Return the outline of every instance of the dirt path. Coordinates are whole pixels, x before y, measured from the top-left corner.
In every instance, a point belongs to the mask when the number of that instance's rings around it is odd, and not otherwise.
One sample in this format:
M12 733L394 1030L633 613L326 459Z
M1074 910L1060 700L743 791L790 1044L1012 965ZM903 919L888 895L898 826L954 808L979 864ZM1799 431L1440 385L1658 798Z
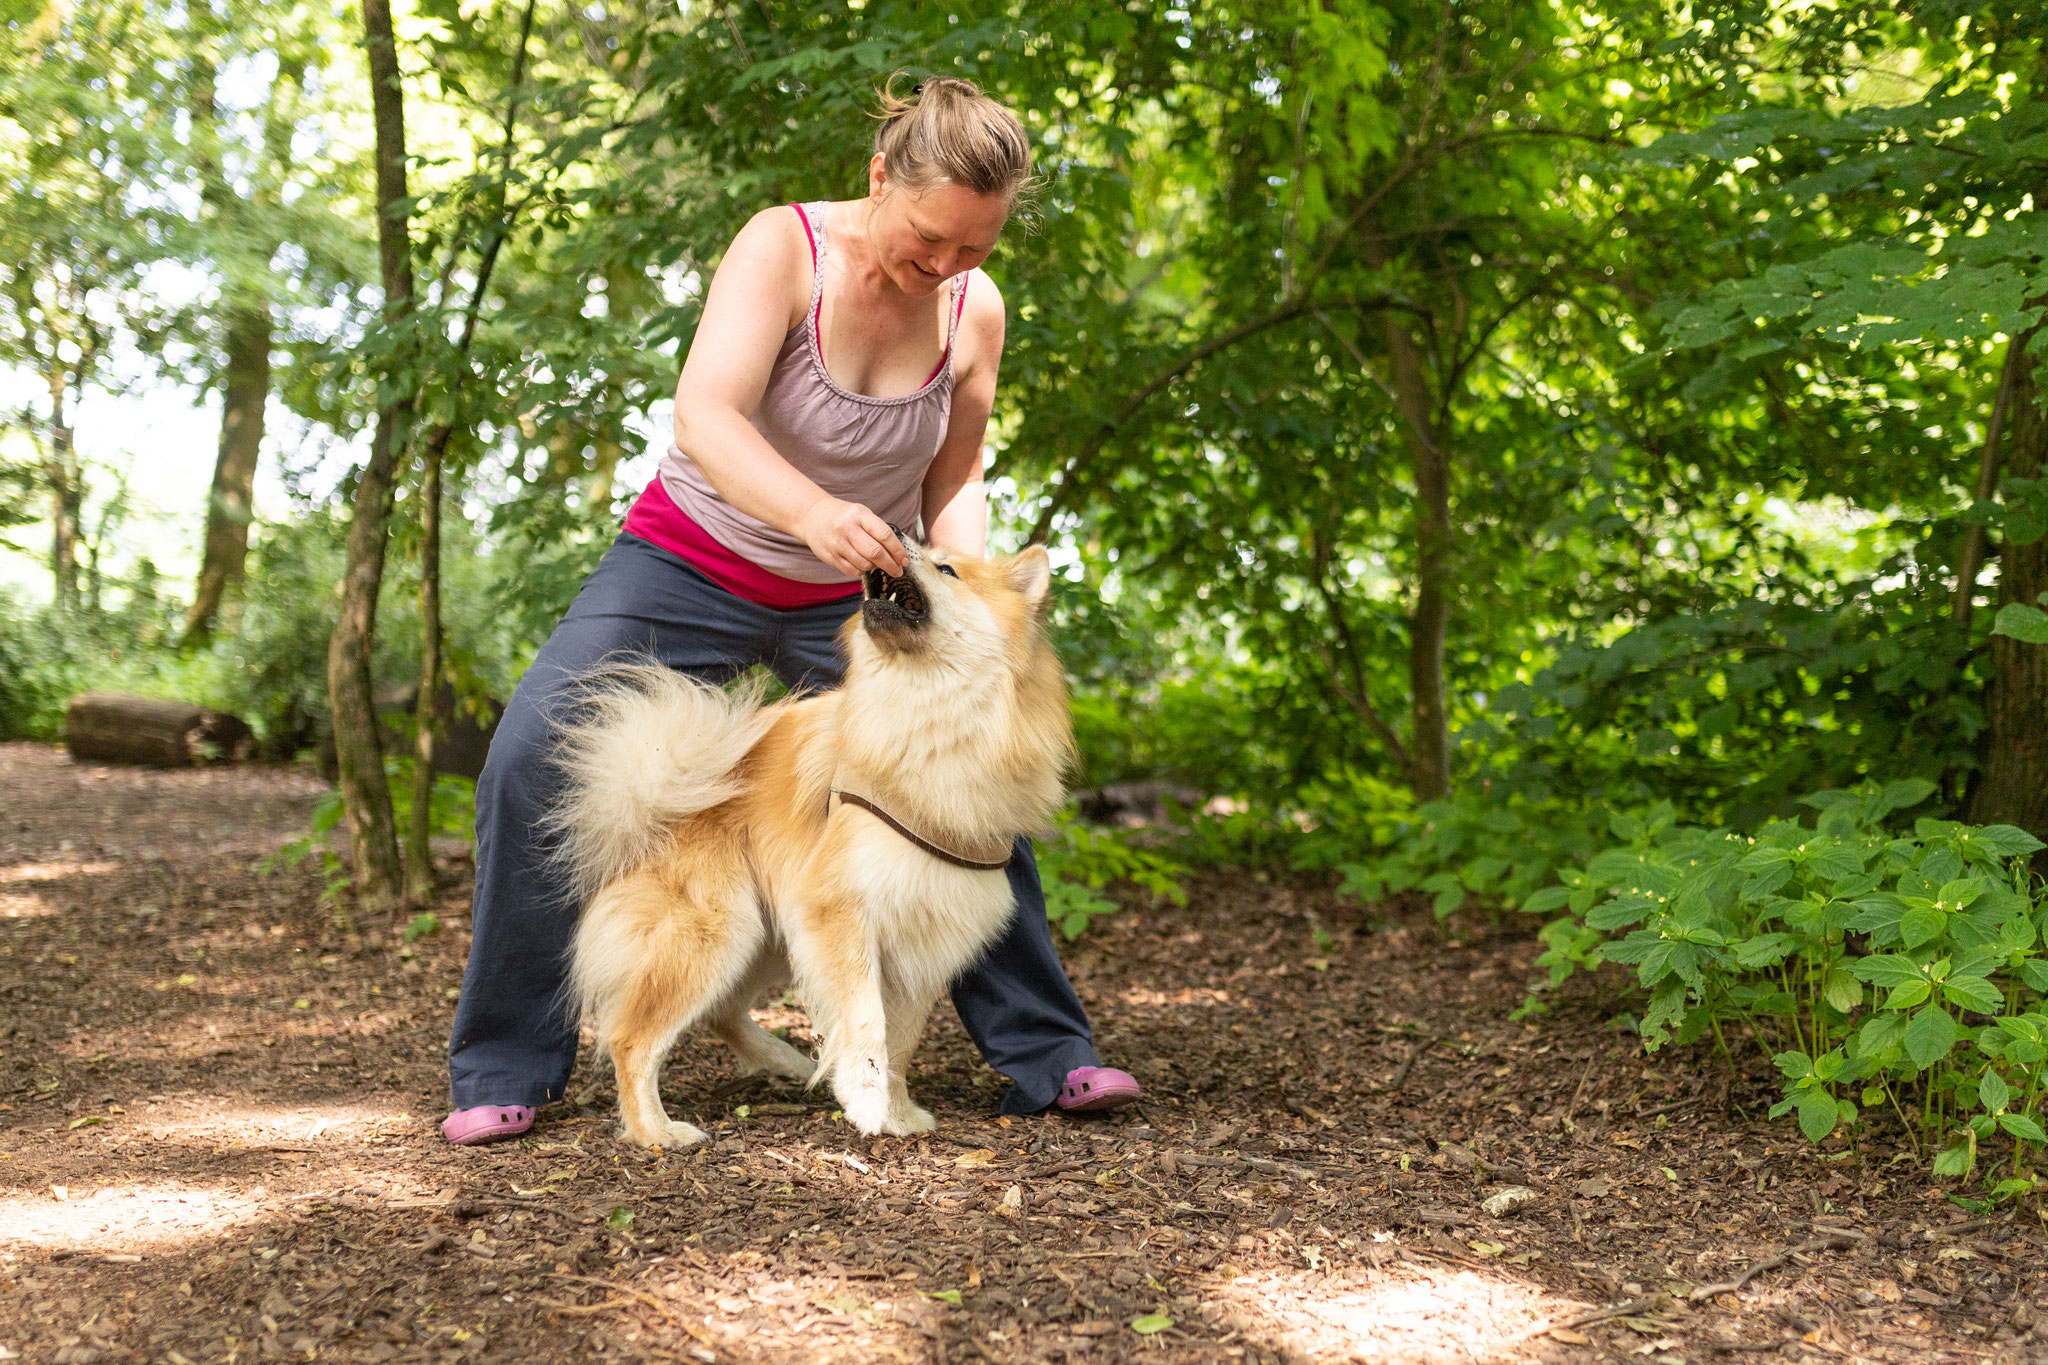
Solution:
M2039 1227L1969 1221L1881 1144L1816 1152L1786 1128L1733 1117L1768 1103L1758 1078L1730 1077L1700 1056L1645 1058L1589 1004L1515 1023L1532 944L1501 933L1448 941L1423 918L1376 922L1310 891L1234 875L1204 878L1186 910L1136 908L1101 922L1068 958L1109 1057L1133 1068L1153 1098L1107 1121L993 1118L999 1088L950 1017L934 1024L912 1086L941 1119L940 1138L865 1141L831 1116L829 1098L734 1082L715 1044L686 1044L665 1081L672 1108L715 1132L710 1148L649 1158L612 1140L608 1083L594 1072L520 1144L466 1152L441 1144L442 1046L466 941L466 866L452 867L441 933L409 947L387 927L352 938L333 928L312 869L264 876L251 865L301 830L317 784L260 768L169 774L74 766L48 747L0 744L0 1358L45 1361L1203 1361L1743 1360L1766 1350L1849 1361L2037 1360L2032 1314L2048 1309ZM1691 1291L1812 1241L1737 1292L1691 1302ZM1510 1184L1532 1189L1533 1203L1496 1220L1479 1203Z

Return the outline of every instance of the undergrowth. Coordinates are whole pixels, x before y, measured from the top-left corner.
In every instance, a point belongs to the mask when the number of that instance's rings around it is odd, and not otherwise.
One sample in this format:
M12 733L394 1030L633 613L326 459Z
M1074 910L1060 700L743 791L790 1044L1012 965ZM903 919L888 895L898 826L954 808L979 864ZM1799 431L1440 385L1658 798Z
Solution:
M1559 883L1528 896L1524 910L1559 914L1541 930L1550 987L1603 961L1631 966L1646 998L1637 1024L1647 1050L1709 1038L1725 1057L1745 1034L1769 1053L1784 1082L1773 1116L1791 1115L1812 1142L1862 1125L1869 1109L1891 1110L1937 1176L1968 1176L1990 1146L2009 1149L2012 1178L2023 1180L2048 1135L2040 1123L2048 1047L2048 954L2041 943L2048 900L2025 860L2044 845L2016 827L1920 818L1906 832L1888 830L1887 819L1926 800L1933 784L1905 780L1809 795L1810 820L1774 819L1753 832L1678 824L1665 803L1642 815L1617 814L1610 828L1620 843L1563 870ZM1540 993L1524 1009L1542 1009Z

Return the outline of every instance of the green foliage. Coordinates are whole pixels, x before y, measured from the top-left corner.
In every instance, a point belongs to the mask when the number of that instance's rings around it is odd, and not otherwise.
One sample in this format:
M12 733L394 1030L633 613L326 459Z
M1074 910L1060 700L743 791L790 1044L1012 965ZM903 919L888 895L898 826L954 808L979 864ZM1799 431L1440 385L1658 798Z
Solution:
M316 799L305 836L290 842L258 866L267 873L299 866L311 859L317 859L325 880L321 904L337 906L352 883L351 874L335 847L345 817L340 789L329 789ZM475 822L474 783L467 778L437 773L431 798L430 835L471 840ZM413 801L412 760L408 757L386 757L385 770L395 817L403 827L410 821ZM439 930L439 919L429 913L414 917L403 931L407 943Z
M1300 838L1293 860L1297 867L1317 867L1335 855L1342 878L1338 891L1371 903L1391 894L1415 892L1428 896L1437 919L1445 919L1473 898L1492 904L1517 903L1554 876L1561 865L1590 851L1597 837L1588 814L1562 803L1543 804L1512 796L1498 798L1467 789L1449 799L1415 807L1383 785L1358 781L1351 790L1383 798L1377 809L1362 802L1322 801L1315 816L1331 833L1312 832Z
M1805 799L1814 821L1771 820L1751 833L1678 824L1668 803L1641 817L1616 815L1612 833L1623 842L1599 852L1526 900L1525 911L1558 915L1541 931L1552 985L1601 961L1629 966L1646 998L1638 1026L1649 1050L1710 1036L1726 1051L1726 1025L1738 1021L1770 1053L1786 1084L1772 1116L1793 1115L1814 1142L1858 1122L1861 1108L1888 1103L1930 1147L1950 1143L1935 1161L1936 1174L1962 1175L1974 1168L1980 1142L1998 1136L2013 1143L2016 1164L2044 1140L2040 1115L2048 1039L2048 959L2040 939L2048 902L2025 862L2043 843L2011 825L1974 826L1921 816L1903 833L1888 827L1934 794L1933 783L1906 780L1817 793Z
M1052 837L1037 844L1036 852L1049 918L1069 940L1078 939L1097 917L1118 911L1119 905L1102 892L1113 883L1123 882L1177 905L1185 905L1187 897L1181 881L1187 868L1156 851L1135 845L1125 833L1078 821L1070 807L1058 817Z

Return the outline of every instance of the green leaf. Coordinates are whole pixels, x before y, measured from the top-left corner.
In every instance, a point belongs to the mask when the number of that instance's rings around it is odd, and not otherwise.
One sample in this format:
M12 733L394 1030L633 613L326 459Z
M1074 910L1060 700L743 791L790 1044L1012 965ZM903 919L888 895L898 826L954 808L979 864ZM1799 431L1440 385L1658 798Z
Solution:
M407 942L414 942L421 938L438 933L442 926L437 916L429 911L414 915L402 932L403 939Z
M2011 825L1997 824L1974 829L1968 837L1971 843L1986 848L1996 857L2003 859L2030 855L2044 847L2041 841L2025 831Z
M1570 896L1569 890L1562 886L1551 886L1540 889L1528 898L1521 907L1523 912L1534 914L1551 913L1566 906Z
M1901 1045L1908 1020L1901 1014L1880 1014L1869 1017L1856 1036L1856 1052L1859 1057L1875 1058Z
M1894 987L1885 1001L1884 1008L1891 1011L1900 1011L1912 1009L1927 1000L1932 993L1932 984L1925 980L1914 980Z
M1844 1014L1852 1012L1863 1001L1863 986L1851 973L1837 966L1827 974L1823 990L1823 997L1829 1005Z
M2007 1108L2011 1098L2010 1088L2002 1077L1995 1071L1987 1071L1980 1080L1978 1089L1979 1101L1985 1111L1995 1114Z
M1974 1164L1974 1148L1966 1141L1950 1148L1938 1155L1933 1167L1933 1174L1942 1177L1964 1176Z
M1943 985L1943 993L1948 1002L1976 1013L1994 1015L2003 1010L2005 1002L2003 996L1991 983L1981 976L1951 976Z
M1951 909L1963 908L1973 903L1984 893L1985 885L1981 878L1970 877L1952 880L1942 885L1937 898L1943 905Z
M1861 852L1851 847L1837 844L1824 849L1809 859L1806 864L1807 871L1832 881L1854 876L1862 872L1865 860Z
M1811 1058L1803 1052L1789 1051L1772 1056L1773 1063L1787 1078L1796 1080L1811 1075L1813 1070L1813 1064Z
M1142 1335L1156 1334L1174 1326L1174 1319L1162 1314L1155 1313L1140 1316L1132 1320L1129 1325L1133 1331Z
M1941 934L1946 927L1948 917L1944 911L1931 905L1912 905L1900 916L1899 927L1904 945L1910 950L1933 940Z
M962 1306L963 1299L961 1291L957 1289L948 1289L928 1292L926 1296L932 1299L950 1304L956 1307Z
M1960 1030L1954 1018L1938 1005L1928 1005L1917 1012L1909 1022L1902 1040L1908 1055L1918 1067L1926 1069L1947 1055L1957 1040Z
M2009 603L1998 611L1992 627L1992 633L2002 635L2032 644L2048 644L2048 612L2022 603Z
M2036 1118L2026 1114L2007 1113L1999 1116L1999 1123L2006 1133L2014 1137L2041 1144L2048 1144L2048 1134Z
M2032 958L2019 965L2018 972L2023 981L2035 991L2048 994L2048 960Z
M1736 959L1744 968L1755 969L1774 965L1790 954L1796 945L1791 936L1780 932L1772 932L1753 937L1735 945L1733 951Z
M635 1220L636 1214L623 1206L616 1206L607 1217L605 1225L609 1230L622 1232L629 1228Z
M1924 976L1920 965L1909 958L1898 954L1887 954L1858 959L1848 964L1848 970L1862 979L1880 987L1891 987L1924 980Z
M1816 1088L1803 1091L1796 1099L1799 1128L1810 1141L1819 1142L1833 1131L1836 1125L1838 1110L1836 1100L1826 1091Z
M1655 907L1655 902L1645 897L1630 895L1623 895L1602 903L1586 915L1585 922L1589 927L1606 931L1627 927L1640 921L1646 912Z

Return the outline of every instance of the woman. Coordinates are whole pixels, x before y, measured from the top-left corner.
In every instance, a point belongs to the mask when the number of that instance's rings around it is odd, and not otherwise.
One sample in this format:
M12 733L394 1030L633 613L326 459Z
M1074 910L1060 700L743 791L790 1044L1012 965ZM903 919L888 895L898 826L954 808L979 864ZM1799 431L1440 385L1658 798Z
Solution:
M989 255L1030 173L1027 136L1013 115L965 80L927 80L907 102L886 93L866 199L781 207L759 213L737 235L716 272L677 389L674 444L616 540L522 680L499 726L477 793L477 866L472 945L450 1044L452 1112L441 1127L449 1142L472 1145L525 1132L538 1105L562 1098L576 1048L576 1024L557 1003L576 908L533 832L558 788L547 754L553 721L579 681L609 657L635 651L697 676L722 681L762 663L793 689L831 687L841 676L837 629L859 607L862 571L901 572L906 556L889 526L923 527L929 543L978 556L986 553L981 454L1005 331L1001 294L976 268ZM1019 907L1007 934L953 990L954 1004L985 1059L1014 1082L1002 1112L1110 1109L1138 1097L1135 1079L1097 1063L1085 1014L1056 957L1029 840L1019 838L1008 871Z

